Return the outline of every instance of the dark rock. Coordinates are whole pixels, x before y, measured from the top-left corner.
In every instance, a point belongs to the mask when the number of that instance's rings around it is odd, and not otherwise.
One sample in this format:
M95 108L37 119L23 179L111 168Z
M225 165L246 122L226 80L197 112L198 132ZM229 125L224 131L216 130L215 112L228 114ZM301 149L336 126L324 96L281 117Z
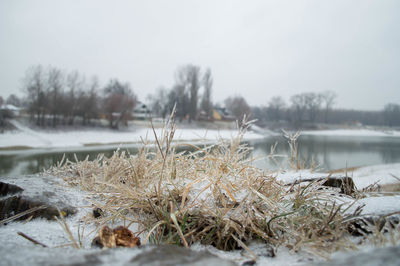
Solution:
M329 187L340 188L340 192L347 195L352 195L356 190L356 188L354 183L351 177L346 177L332 176L328 178L324 177L318 178L312 178L297 180L295 182L286 184L292 186L293 184L297 184L306 182L310 182L321 181L326 180L320 185Z
M254 260L249 260L244 262L240 265L243 266L252 266L256 264L256 261Z
M10 184L3 182L0 181L0 195L3 196L13 194L15 194L23 191L23 189L18 186L11 184Z
M356 190L355 185L351 177L331 177L321 184L324 186L340 188L341 189L341 193L348 195L352 195Z
M10 178L14 184L4 182L0 182L0 189L3 196L0 200L0 221L29 210L33 208L42 206L44 207L20 217L17 219L24 220L31 216L33 218L44 218L49 220L53 220L55 216L59 215L58 208L65 217L77 213L77 209L74 207L63 202L68 199L58 186L56 186L55 178L48 176L22 176L18 177Z
M11 196L0 200L0 220L2 220L36 207L45 206L45 208L26 215L19 218L19 220L27 219L27 216L32 216L32 218L45 218L49 220L53 220L55 216L59 215L57 208L58 207L64 215L64 216L68 216L76 213L77 212L76 208L62 203L58 204L58 206L50 204L46 201L36 200L29 197L22 196Z
M234 262L227 260L222 259L212 254L207 251L196 251L182 247L173 245L161 245L157 246L145 247L143 252L136 256L130 261L129 265L149 265L147 266L156 265L166 265L164 266L173 265L216 265L221 266L228 265L226 266L236 265Z
M377 230L380 232L385 233L392 229L395 229L399 225L400 221L400 217L397 213L393 215L372 215L359 217L351 221L348 226L348 230L351 234L355 236L359 236L367 234L371 234Z

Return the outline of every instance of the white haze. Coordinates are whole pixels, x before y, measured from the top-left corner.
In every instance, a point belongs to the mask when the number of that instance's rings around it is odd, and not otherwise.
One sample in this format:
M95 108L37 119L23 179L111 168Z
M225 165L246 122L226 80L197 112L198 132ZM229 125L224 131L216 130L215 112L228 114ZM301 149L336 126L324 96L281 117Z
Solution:
M88 76L97 75L104 85L111 77L130 82L136 94L143 100L159 86L172 87L175 69L179 66L188 63L211 68L214 76L214 101L222 101L230 95L242 94L252 106L266 104L272 96L281 95L288 101L291 95L303 92L333 90L338 94L336 107L370 110L382 109L386 102L400 103L400 15L400 1L377 0L343 1L248 1L218 0L119 1L37 0L33 1L1 0L0 8L0 95L6 97L13 92L21 96L21 79L29 66L38 64L55 66L67 71L76 70Z

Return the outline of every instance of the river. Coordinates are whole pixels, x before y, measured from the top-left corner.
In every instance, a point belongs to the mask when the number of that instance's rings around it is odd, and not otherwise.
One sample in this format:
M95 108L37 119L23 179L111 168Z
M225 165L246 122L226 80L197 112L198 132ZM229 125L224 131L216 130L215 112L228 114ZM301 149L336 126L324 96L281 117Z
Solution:
M396 163L400 162L400 138L390 137L354 137L332 136L307 136L305 135L300 137L298 143L299 157L309 167L311 164L318 165L320 170L332 170L341 168L382 164ZM13 175L37 173L57 163L65 154L68 159L74 160L75 154L78 160L82 160L89 156L89 160L95 158L99 153L103 153L107 156L111 156L116 148L116 147L97 146L86 149L74 150L44 150L1 151L0 156L0 176L5 175ZM287 156L290 152L289 146L283 137L269 137L262 140L249 143L253 148L253 152L249 155L256 160L253 165L265 169L271 169L284 168L288 166ZM130 147L123 147L120 149L126 149L132 154L137 153L137 147L132 146ZM276 148L274 154L274 159L270 158L271 149L276 143Z

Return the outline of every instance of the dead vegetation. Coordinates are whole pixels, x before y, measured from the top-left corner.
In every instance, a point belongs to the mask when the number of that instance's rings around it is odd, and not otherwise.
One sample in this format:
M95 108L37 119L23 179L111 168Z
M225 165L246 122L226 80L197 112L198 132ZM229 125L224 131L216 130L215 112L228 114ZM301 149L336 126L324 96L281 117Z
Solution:
M172 142L175 131L175 126L172 116L161 135L156 136L156 143L152 145L143 140L143 145L136 156L117 150L111 158L100 156L94 160L60 162L58 166L50 169L51 173L62 177L72 185L77 185L94 193L93 204L105 213L96 220L100 227L118 219L139 224L145 233L144 244L149 241L155 243L167 243L188 246L196 242L217 247L223 250L232 250L240 247L245 249L249 240L260 239L276 246L286 246L293 250L305 249L317 254L342 248L352 248L351 242L345 239L347 224L343 205L338 205L335 198L341 196L337 191L321 186L322 181L310 182L306 185L298 183L289 187L277 181L273 175L252 166L252 159L247 156L252 149L241 142L249 123L243 122L237 137L229 141L220 140L218 144L202 148L194 146L193 152L177 152L177 147ZM296 168L301 166L293 160L292 162ZM296 150L291 156L296 159Z

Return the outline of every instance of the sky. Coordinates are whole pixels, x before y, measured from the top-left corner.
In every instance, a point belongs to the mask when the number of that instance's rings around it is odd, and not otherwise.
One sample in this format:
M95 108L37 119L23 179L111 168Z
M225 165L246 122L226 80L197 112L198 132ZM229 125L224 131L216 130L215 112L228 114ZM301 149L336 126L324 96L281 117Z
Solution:
M111 78L130 83L136 95L143 101L149 93L154 93L158 87L172 88L177 67L187 64L199 65L203 71L210 67L214 78L213 95L214 102L221 102L229 96L242 95L250 105L267 105L271 98L280 95L290 104L291 95L307 92L335 91L338 96L334 107L364 110L381 110L387 102L400 104L400 0L378 0L293 1L241 0L144 0L140 1L104 0L25 0L0 0L0 96L6 97L12 93L22 96L23 78L27 69L33 65L54 66L66 71L78 71L88 77L96 75L104 86Z

